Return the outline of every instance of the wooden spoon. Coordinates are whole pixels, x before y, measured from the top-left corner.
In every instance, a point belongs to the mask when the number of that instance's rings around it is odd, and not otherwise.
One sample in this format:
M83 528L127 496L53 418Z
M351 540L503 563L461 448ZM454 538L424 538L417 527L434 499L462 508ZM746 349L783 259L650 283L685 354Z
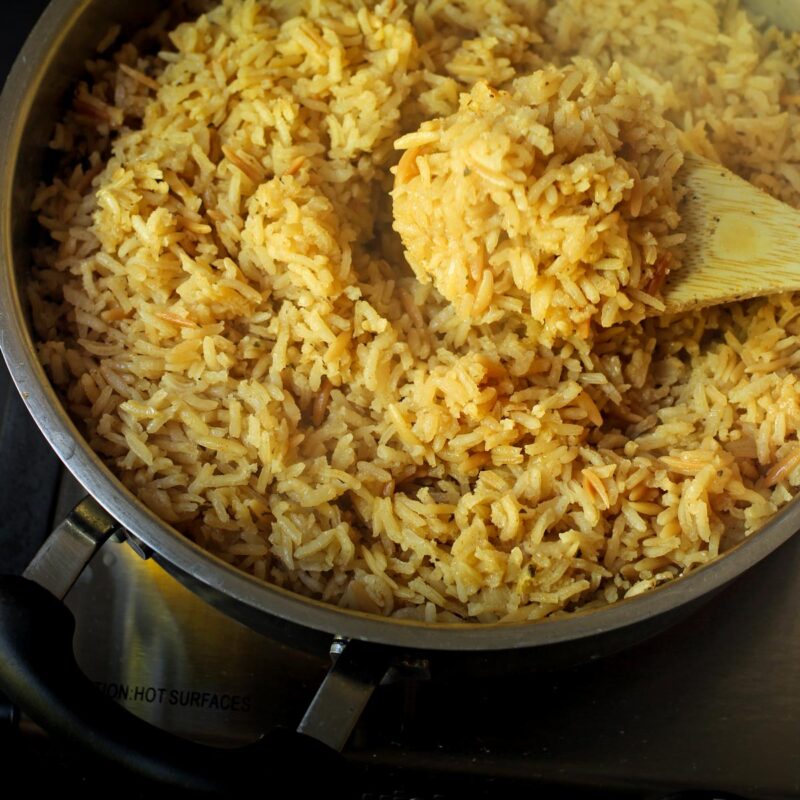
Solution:
M800 289L800 212L772 197L719 165L696 156L687 155L684 166L677 177L689 190L681 207L682 221L679 230L687 234L686 242L680 248L682 267L668 274L662 289L662 299L669 313Z

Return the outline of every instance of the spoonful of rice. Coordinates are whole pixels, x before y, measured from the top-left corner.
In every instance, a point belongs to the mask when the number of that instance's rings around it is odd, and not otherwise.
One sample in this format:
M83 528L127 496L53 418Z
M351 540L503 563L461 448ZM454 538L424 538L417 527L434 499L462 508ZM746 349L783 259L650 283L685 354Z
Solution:
M478 324L490 323L511 312L525 315L537 325L542 342L574 335L587 339L593 324L608 328L616 323L800 288L799 235L787 237L787 231L800 229L800 214L719 166L696 156L685 156L678 131L615 65L603 76L588 62L577 59L564 69L550 67L516 80L506 92L478 82L453 114L429 121L394 144L404 152L396 168L393 193L394 229L400 234L410 266L422 283L433 283L462 319Z

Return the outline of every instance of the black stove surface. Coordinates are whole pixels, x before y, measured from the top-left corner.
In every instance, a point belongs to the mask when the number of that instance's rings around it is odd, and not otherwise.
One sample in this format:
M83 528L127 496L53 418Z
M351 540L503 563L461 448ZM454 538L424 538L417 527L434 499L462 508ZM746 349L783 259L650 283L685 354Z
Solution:
M358 794L374 797L618 797L649 798L675 796L774 798L800 797L800 537L796 537L681 625L634 649L603 660L557 672L524 674L508 672L498 654L496 676L486 679L432 680L379 687L347 748L349 759L364 769ZM81 640L107 643L105 648L87 650L81 665L107 692L130 693L129 708L170 729L203 739L205 725L224 731L226 720L246 737L275 722L295 725L326 665L258 637L205 606L163 574L135 564L125 546L104 555L70 597ZM171 626L201 616L206 630L220 629L258 664L256 689L245 675L241 719L197 715L175 719L146 698L148 688L159 689L143 664L156 664L160 675L186 668L173 661L215 660L207 642L196 643L184 632L180 654L153 636L106 642L104 630L115 622L85 609L98 607L92 600L119 568L133 574L136 591L151 584L177 600ZM4 370L0 367L0 570L21 573L76 489L27 414ZM26 790L77 789L98 794L112 786L117 797L154 795L158 789L131 784L128 779L25 725L13 732L0 721L0 765L23 777ZM0 30L0 70L5 74L27 30L47 2L39 0L13 4ZM144 617L151 611L132 601L116 613Z

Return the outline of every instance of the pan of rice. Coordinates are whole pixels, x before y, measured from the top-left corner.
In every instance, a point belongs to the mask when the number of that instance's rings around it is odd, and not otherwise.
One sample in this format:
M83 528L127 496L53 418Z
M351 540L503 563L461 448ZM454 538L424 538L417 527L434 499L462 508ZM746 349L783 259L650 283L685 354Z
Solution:
M312 648L328 648L332 636L446 662L497 651L594 655L659 629L772 552L799 527L794 495L800 476L800 297L781 295L667 316L659 295L667 274L681 270L681 166L688 153L716 161L788 204L800 204L800 13L792 3L733 0L228 0L174 5L55 0L36 28L5 89L2 116L2 275L0 291L4 354L19 390L54 449L87 490L95 515L117 519L129 540L202 596L246 624Z

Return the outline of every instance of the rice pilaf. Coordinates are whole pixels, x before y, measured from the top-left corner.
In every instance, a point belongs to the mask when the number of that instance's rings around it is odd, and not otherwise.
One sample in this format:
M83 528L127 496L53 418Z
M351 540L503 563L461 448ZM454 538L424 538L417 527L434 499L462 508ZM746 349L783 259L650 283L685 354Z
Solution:
M800 484L800 298L788 295L636 322L615 310L590 329L569 315L554 333L526 313L467 316L409 268L393 224L391 191L400 148L433 120L451 120L468 96L512 94L534 74L580 75L571 97L577 101L590 72L612 82L620 113L666 121L664 148L714 158L781 199L800 207L800 37L767 27L729 0L398 1L226 0L203 16L175 27L154 54L129 42L95 60L52 144L64 155L56 180L39 190L34 206L50 240L38 253L29 292L42 361L91 444L130 490L163 519L223 559L263 580L348 608L425 621L524 621L606 604L641 593L703 564L771 518ZM644 292L658 269L648 254L632 288ZM666 205L650 209L667 239ZM603 316L589 283L572 282ZM635 180L621 192L629 207L643 183ZM634 167L642 156L627 148L620 154Z
M454 306L459 317L489 324L508 314L527 314L542 326L538 340L552 346L554 339L577 332L588 339L593 319L605 328L626 320L640 321L647 312L665 311L657 292L668 268L680 268L672 250L686 238L677 232L681 186L674 180L684 160L675 128L660 116L632 81L623 81L618 63L603 77L588 61L578 59L564 69L548 68L514 80L507 91L496 91L483 81L461 96L460 107L450 118L429 121L394 144L404 152L396 169L393 193L394 225L405 246L407 259L421 282L431 281Z

